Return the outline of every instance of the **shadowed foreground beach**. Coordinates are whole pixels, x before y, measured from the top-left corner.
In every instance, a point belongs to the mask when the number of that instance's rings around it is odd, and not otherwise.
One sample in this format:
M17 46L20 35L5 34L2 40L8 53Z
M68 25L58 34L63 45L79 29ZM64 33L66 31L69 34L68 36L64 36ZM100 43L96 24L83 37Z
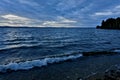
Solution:
M85 80L84 79L96 74L103 72L104 72L112 66L119 64L120 59L120 55L119 54L115 54L113 55L102 55L94 56L82 57L78 59L64 62L62 62L58 64L51 64L47 66L39 68L35 68L27 71L28 70L24 71L8 72L9 73L0 74L0 80L77 80L81 79Z

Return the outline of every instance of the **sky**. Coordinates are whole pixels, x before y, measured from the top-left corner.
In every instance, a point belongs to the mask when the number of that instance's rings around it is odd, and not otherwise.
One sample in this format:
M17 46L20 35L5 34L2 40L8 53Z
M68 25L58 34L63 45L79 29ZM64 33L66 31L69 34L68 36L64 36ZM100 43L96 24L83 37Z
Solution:
M20 26L37 27L96 27L96 25L100 25L101 21L106 19L109 18L113 18L120 17L120 0L0 0L0 26L16 26L16 27Z

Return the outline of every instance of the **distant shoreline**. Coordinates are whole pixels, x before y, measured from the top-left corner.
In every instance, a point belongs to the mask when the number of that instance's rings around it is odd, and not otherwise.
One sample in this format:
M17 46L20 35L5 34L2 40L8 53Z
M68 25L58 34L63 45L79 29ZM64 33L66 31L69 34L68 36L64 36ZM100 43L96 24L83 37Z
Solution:
M79 28L84 29L93 28L94 29L96 27L33 27L21 26L0 26L0 28L57 28L55 29L60 28L71 28L69 29L74 28Z

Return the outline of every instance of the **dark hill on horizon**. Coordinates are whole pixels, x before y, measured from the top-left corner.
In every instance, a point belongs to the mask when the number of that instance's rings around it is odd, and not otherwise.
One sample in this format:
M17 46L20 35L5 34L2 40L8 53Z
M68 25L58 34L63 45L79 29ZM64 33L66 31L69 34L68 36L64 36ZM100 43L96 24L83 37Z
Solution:
M100 29L120 29L120 17L116 18L110 18L106 20L103 20L100 27L99 25L95 28Z

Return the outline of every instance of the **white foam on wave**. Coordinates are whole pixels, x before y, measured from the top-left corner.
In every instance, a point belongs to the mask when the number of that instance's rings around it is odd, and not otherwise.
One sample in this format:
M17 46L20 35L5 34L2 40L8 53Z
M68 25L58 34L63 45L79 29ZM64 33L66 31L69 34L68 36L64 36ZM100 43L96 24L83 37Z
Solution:
M13 71L22 70L27 70L31 69L35 67L38 67L47 66L48 64L57 63L68 60L76 59L82 56L82 54L76 54L78 55L74 55L59 57L55 57L47 58L36 60L29 61L16 63L10 63L6 65L0 65L0 72L7 72L7 70L15 70Z
M26 48L37 46L41 45L39 44L33 44L35 45L31 44L21 44L17 45L12 45L6 46L3 48L0 47L0 51L5 50L12 49L23 48L21 47Z
M120 50L114 50L114 52L116 52L120 53Z

